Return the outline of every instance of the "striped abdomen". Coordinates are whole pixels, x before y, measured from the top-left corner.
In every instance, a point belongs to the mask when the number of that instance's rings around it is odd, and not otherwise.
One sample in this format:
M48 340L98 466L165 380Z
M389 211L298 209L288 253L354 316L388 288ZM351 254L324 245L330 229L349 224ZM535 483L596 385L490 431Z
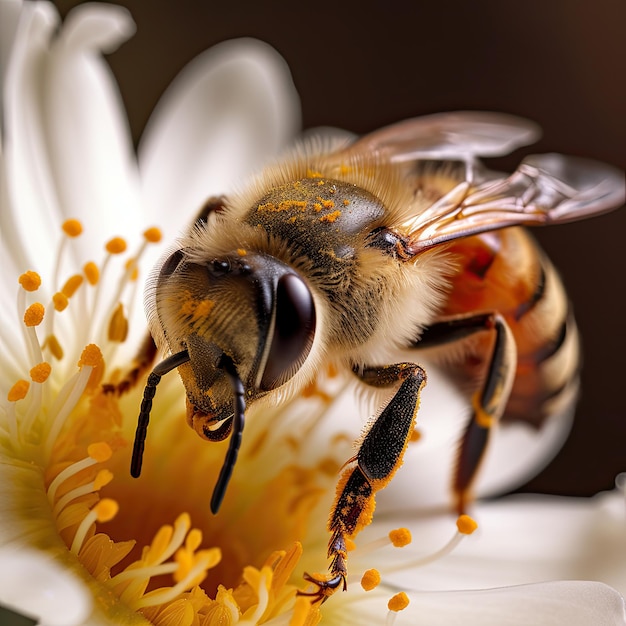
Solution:
M459 241L450 248L459 261L459 270L452 279L453 286L442 314L447 316L473 312L498 311L504 316L513 334L517 347L517 367L514 385L504 415L504 420L522 420L539 427L544 418L561 410L575 399L577 393L580 352L578 332L564 288L554 267L528 232L521 228L508 228ZM481 372L491 338L483 334L472 343L472 348L462 367L471 374Z

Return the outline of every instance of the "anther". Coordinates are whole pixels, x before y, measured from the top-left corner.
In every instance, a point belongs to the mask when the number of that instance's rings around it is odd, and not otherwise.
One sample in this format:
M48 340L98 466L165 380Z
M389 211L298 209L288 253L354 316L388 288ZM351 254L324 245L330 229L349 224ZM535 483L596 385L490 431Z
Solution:
M110 446L105 442L95 442L97 443L90 444L87 449L88 455L93 461L100 462L104 462L110 459L112 455L112 450Z
M161 241L162 237L162 233L160 229L156 227L151 227L144 231L143 236L146 241L150 243L157 243Z
M110 341L120 343L126 340L128 332L128 320L125 315L123 307L121 303L119 303L112 315L108 329L108 337Z
M44 315L45 309L42 303L36 302L29 306L26 310L24 314L24 322L27 327L31 327L38 326L42 322Z
M373 568L366 571L364 573L361 580L361 584L362 588L366 591L370 591L376 588L380 584L381 580L381 576L379 571Z
M30 373L32 382L42 383L46 381L49 376L51 372L51 365L46 362L42 362L31 368Z
M95 263L90 261L85 264L83 268L84 273L86 278L90 285L94 286L98 283L99 279L99 268Z
M78 236L83 233L83 228L82 224L79 220L75 219L67 219L62 225L62 229L65 234L69 237L73 238Z
M71 298L77 290L83 283L83 277L79 274L75 274L68 279L62 287L61 291L67 298Z
M460 533L466 535L470 535L477 529L478 525L474 519L469 516L464 514L459 516L456 522L457 528Z
M31 292L36 291L40 287L41 283L41 279L38 273L30 270L24 273L19 277L18 281L22 288L26 291Z
M78 362L78 367L88 366L95 367L102 364L103 360L102 352L99 347L95 344L89 344L84 348L79 361Z
M111 254L119 254L125 252L127 246L126 242L123 238L119 237L114 237L108 241L105 245L105 250Z
M64 354L63 350L58 340L54 334L51 334L47 336L43 346L50 350L50 352L57 360L61 360Z
M389 538L394 547L403 547L410 544L412 540L411 532L406 528L399 528L389 532Z
M400 592L391 597L388 603L388 609L394 612L398 612L405 609L409 604L409 598L405 592Z
M10 402L16 402L25 398L29 389L30 385L29 381L22 379L20 379L12 386L7 395L7 400Z
M68 297L62 292L56 292L52 298L54 308L58 313L66 309L69 303Z

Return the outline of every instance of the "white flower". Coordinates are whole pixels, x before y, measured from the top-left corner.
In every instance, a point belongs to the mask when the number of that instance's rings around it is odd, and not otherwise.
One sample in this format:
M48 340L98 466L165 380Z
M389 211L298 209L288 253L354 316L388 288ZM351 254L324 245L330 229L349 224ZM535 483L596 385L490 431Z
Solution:
M74 9L62 27L51 3L0 0L2 107L0 179L0 289L5 305L0 312L0 605L40 619L48 625L109 624L317 623L320 609L296 594L304 570L324 567L326 519L339 466L350 456L351 443L368 413L354 411L354 388L336 375L268 415L252 411L238 465L219 516L208 513L209 494L223 457L223 448L200 441L185 425L183 388L175 375L161 383L152 416L149 457L139 482L128 477L129 454L143 381L122 397L104 393L100 383L121 377L142 338L143 320L137 276L158 253L159 226L170 240L184 229L208 195L225 193L288 144L299 126L297 98L285 63L266 45L248 39L221 44L199 56L177 78L156 109L135 156L117 90L100 53L112 50L133 32L132 20L119 6L92 4ZM503 500L476 506L480 529L446 557L436 554L429 565L418 564L419 555L435 551L454 531L454 520L444 510L452 448L464 420L464 403L433 375L419 420L426 437L411 448L403 470L381 500L375 522L361 534L350 560L350 588L320 607L323 623L548 624L624 623L623 599L607 584L623 591L624 497L617 491L588 502ZM554 419L543 437L503 431L477 488L480 495L502 491L521 481L553 452L566 430L567 420ZM390 528L410 527L415 541L408 547L371 549ZM358 583L362 572L373 567L382 573L382 585L367 594ZM401 613L387 611L387 598L403 589L411 602ZM520 437L528 440L519 454Z

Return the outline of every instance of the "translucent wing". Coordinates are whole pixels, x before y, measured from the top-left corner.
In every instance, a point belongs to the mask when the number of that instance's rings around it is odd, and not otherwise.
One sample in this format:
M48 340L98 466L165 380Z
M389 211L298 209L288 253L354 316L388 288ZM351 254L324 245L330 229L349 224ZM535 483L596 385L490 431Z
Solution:
M421 159L450 159L470 161L477 156L489 157L507 154L519 147L533 143L541 136L540 128L533 122L507 114L472 111L462 111L436 114L406 120L381 129L359 139L338 155L342 158L363 154L378 155L391 162L403 162Z
M625 181L623 172L603 163L555 154L528 156L512 175L498 178L486 170L475 169L476 178L483 180L479 183L462 182L428 208L421 211L403 225L403 229L409 233L409 250L413 253L459 238L513 225L542 225L575 221L620 207L625 202Z

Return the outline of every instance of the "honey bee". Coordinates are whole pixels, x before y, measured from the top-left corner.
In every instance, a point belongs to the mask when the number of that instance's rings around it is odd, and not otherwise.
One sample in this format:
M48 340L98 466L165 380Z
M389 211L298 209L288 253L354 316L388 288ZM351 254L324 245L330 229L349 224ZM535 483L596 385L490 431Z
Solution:
M311 383L328 362L349 370L368 386L392 389L393 396L371 424L342 473L329 520L329 574L305 577L314 585L313 599L321 602L347 584L347 542L369 521L376 492L386 486L400 465L412 433L426 373L416 360L421 349L480 382L471 400L472 410L459 445L453 481L456 510L464 511L493 427L499 420L524 421L537 425L575 399L578 386L579 346L577 329L559 275L524 226L564 223L615 209L624 203L624 174L604 164L553 154L526 157L511 176L489 170L478 158L503 155L538 139L539 129L531 122L504 114L459 111L406 120L355 140L342 135L311 140L276 165L270 167L242 193L208 201L192 227L158 269L148 289L150 328L155 344L171 354L149 374L139 417L131 465L132 476L139 477L150 411L161 376L177 368L186 390L188 424L208 441L231 440L210 502L213 513L218 511L235 465L243 431L246 407L268 394L295 394ZM416 361L399 360L398 350L415 349Z

